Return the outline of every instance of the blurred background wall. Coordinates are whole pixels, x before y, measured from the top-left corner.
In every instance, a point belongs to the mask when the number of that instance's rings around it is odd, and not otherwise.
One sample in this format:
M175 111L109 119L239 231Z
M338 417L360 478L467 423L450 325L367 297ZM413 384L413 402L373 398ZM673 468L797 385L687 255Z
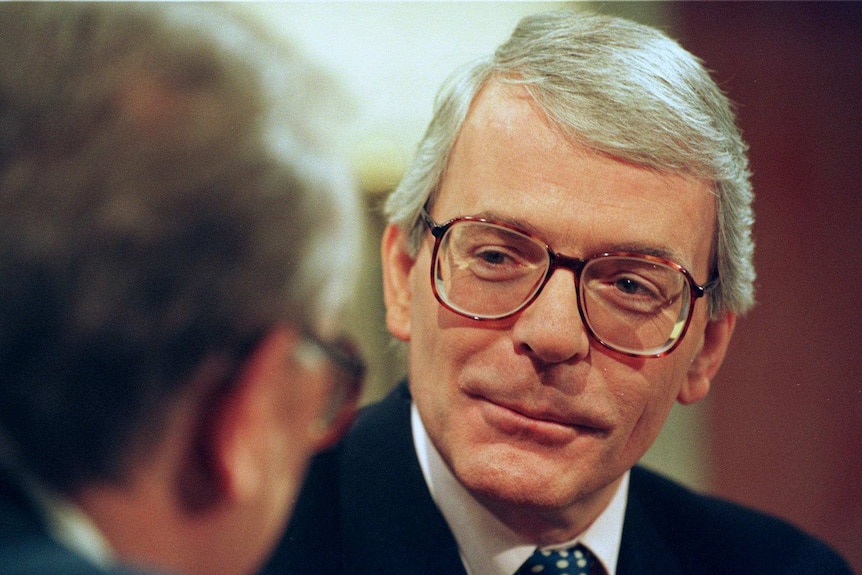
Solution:
M858 3L753 3L684 3L677 12L679 39L711 67L722 85L739 104L740 123L749 142L755 192L759 305L739 326L726 363L716 381L707 431L711 447L712 488L720 493L784 516L823 536L846 555L857 572L862 574L862 313L857 287L862 281L862 5Z
M644 461L696 489L707 490L782 516L827 540L848 558L856 571L862 573L862 294L862 16L862 3L582 2L573 7L622 15L663 28L703 60L737 105L740 124L750 145L757 218L758 307L739 323L729 356L707 400L695 406L675 408L667 427ZM350 163L366 197L370 230L366 276L356 292L362 304L353 326L372 362L367 401L380 397L404 375L403 358L384 330L377 246L382 225L378 205L399 178L430 117L435 91L452 69L490 51L505 39L520 16L564 4L539 2L419 3L307 3L239 4L290 42L333 77L342 103L328 125L326 138Z

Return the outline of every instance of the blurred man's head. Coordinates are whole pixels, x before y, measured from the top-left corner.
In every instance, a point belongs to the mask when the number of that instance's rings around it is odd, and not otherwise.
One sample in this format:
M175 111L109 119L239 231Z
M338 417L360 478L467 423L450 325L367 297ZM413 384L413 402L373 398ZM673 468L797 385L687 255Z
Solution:
M49 490L78 501L94 518L121 557L181 571L194 559L197 572L249 572L281 528L310 457L328 432L326 403L359 372L348 354L329 345L350 287L358 236L354 196L343 171L311 150L300 128L304 110L290 109L300 64L283 58L282 49L222 12L198 7L73 4L0 6L0 302L0 450L4 464ZM171 527L194 528L207 537L182 542L189 556L158 565L160 535L142 526L122 526L141 504L162 517L166 545Z

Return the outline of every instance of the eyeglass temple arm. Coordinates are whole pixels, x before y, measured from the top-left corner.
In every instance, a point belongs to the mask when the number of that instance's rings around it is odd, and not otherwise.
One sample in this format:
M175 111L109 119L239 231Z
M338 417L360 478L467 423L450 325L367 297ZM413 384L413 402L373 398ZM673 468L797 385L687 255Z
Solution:
M717 272L715 272L712 278L702 285L698 285L692 278L690 285L692 286L693 298L698 299L706 295L711 291L715 289L719 286L719 278Z
M446 225L440 225L435 222L428 213L426 208L424 206L421 210L419 215L423 222L435 238L439 238L445 230Z

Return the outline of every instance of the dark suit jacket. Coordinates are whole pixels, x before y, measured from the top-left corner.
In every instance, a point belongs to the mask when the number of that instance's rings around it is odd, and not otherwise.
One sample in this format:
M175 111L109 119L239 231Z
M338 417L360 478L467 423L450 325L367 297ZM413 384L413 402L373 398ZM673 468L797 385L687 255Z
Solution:
M119 570L105 571L52 539L35 505L18 483L6 473L0 472L0 575L134 575L139 572Z
M410 396L404 383L380 403L365 410L340 445L315 460L285 536L267 570L274 575L465 575L455 539L430 496L414 451L409 416ZM617 573L621 575L731 574L736 575L851 574L849 567L831 549L783 521L718 499L699 495L649 471L636 467L632 472Z

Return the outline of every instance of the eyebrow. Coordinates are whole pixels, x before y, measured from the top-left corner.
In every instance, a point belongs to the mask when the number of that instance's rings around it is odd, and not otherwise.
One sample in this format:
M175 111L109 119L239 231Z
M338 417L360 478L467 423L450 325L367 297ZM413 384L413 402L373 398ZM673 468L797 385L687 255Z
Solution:
M671 247L640 242L633 243L621 243L608 245L598 251L587 254L583 257L589 257L603 253L626 252L654 256L674 262L687 269L691 268L691 263L686 261L682 254ZM571 255L560 252L548 243L542 230L521 219L505 216L496 212L488 210L465 216L472 217L485 219L507 224L523 231L538 239L562 255Z

